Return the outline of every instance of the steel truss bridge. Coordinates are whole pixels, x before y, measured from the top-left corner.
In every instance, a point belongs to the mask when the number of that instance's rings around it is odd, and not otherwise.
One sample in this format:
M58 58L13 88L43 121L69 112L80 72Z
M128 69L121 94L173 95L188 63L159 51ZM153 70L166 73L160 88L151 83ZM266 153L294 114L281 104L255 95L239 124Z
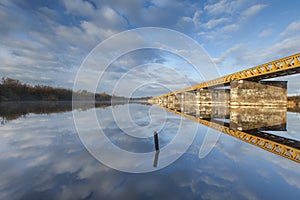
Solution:
M293 55L260 65L215 79L195 85L190 87L175 91L152 98L149 102L175 114L182 116L196 122L204 125L221 132L253 145L277 155L284 157L296 162L300 163L300 141L295 140L260 131L259 130L243 131L230 129L229 123L219 122L213 119L204 119L195 117L195 116L183 113L176 109L161 105L160 102L165 102L164 99L168 102L168 97L176 96L184 93L209 88L228 86L234 81L243 80L257 82L263 79L268 79L300 73L300 53ZM185 102L176 102L180 104Z
M152 98L155 99L161 99L162 97L166 97L177 94L190 91L194 91L198 89L204 88L208 88L222 86L228 86L232 81L239 80L259 81L259 80L272 78L296 74L300 72L300 53L293 55L273 61L244 70L231 74L218 78L205 82L186 88L176 91L175 91Z

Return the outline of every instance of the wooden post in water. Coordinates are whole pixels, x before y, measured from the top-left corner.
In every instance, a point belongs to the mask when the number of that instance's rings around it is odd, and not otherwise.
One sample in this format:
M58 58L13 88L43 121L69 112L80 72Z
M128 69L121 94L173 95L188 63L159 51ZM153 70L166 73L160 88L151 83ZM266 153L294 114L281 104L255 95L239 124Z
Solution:
M159 149L158 138L158 134L155 130L154 135L155 150L158 151Z

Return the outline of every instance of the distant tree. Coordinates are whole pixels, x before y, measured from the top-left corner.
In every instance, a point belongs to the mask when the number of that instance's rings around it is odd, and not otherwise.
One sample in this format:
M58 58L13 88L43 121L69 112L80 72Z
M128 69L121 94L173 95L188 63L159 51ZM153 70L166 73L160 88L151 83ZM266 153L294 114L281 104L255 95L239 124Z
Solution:
M49 86L45 86L41 85L31 86L20 82L20 81L9 78L2 78L2 81L0 85L0 101L42 101L40 100L49 101L68 101L72 100L72 90L61 88L53 88Z
M112 96L104 92L95 94L87 91L88 90L84 90L73 92L72 90L63 88L54 88L49 86L39 85L32 86L24 83L22 83L18 80L2 77L0 85L0 101L71 101L73 95L76 95L76 100L87 100L93 98L97 101L111 101L112 98L117 101L126 101L130 98L124 97L122 96L112 95ZM153 97L140 97L138 98L131 98L131 100L146 100Z

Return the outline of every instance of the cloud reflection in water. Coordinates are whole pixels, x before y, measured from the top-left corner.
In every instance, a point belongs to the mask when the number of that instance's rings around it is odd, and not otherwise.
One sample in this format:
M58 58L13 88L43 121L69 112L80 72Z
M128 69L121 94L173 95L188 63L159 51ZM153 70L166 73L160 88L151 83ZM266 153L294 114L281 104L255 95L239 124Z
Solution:
M222 134L214 150L202 160L198 158L199 148L206 132L207 127L201 127L191 147L181 158L171 165L159 171L143 174L132 174L119 172L103 165L94 159L85 149L80 141L75 129L71 112L64 113L35 115L31 114L26 117L14 120L0 127L1 132L0 147L0 199L29 199L46 197L50 199L151 199L179 199L206 198L221 199L225 198L236 199L246 198L247 199L284 198L292 199L300 195L300 171L299 164L272 154L228 136ZM116 140L116 144L131 149L141 151L151 150L153 146L153 138L139 142L121 134L109 115L111 107L103 109L97 109L97 114L102 123L112 134L111 139ZM172 138L173 129L169 128L164 135L159 135L159 141L163 144L169 142ZM168 126L176 128L176 122L180 117L169 113L172 122ZM132 110L149 109L145 106L132 106ZM190 122L186 124L186 134L188 134L189 126L193 126L194 122ZM293 131L299 131L299 127L295 126ZM145 115L145 121L149 120Z

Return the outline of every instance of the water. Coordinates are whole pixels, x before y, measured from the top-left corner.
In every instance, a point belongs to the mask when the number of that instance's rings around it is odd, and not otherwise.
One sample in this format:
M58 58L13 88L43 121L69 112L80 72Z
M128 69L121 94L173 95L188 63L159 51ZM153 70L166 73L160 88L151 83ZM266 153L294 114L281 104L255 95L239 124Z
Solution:
M139 170L141 166L154 171L147 173L131 173L121 172L106 166L95 159L84 146L76 129L70 105L53 104L42 109L36 109L30 104L14 105L0 104L2 120L0 128L0 199L7 199L225 199L298 199L300 192L300 164L294 161L272 153L228 135L211 129L205 126L154 106L136 104L111 106L103 105L95 109L96 115L105 135L116 145L128 151L138 153L145 153L150 152L150 160L146 158L139 161L138 166L122 157L118 158L123 164L126 169ZM153 134L155 130L159 132L159 147L162 149L175 139L178 131L182 134L181 143L177 144L179 150L192 139L192 143L184 154L173 163L161 169L160 166L165 164L166 155L163 150L156 155ZM286 117L286 130L264 131L300 141L299 113L287 112ZM93 133L97 131L88 118L93 117L94 110L88 106L83 109L79 108L73 112L80 114L85 120L85 128ZM213 140L206 140L208 134L218 138L214 147L204 158L199 158L199 151L201 147L210 147ZM115 159L109 150L102 152ZM102 141L96 141L91 134L92 145ZM134 136L140 136L144 138L138 138L126 135L125 131ZM129 109L131 120L124 114ZM178 155L178 151L168 153ZM224 119L225 124L231 120ZM274 129L282 126L273 126ZM195 138L192 137L195 130Z

